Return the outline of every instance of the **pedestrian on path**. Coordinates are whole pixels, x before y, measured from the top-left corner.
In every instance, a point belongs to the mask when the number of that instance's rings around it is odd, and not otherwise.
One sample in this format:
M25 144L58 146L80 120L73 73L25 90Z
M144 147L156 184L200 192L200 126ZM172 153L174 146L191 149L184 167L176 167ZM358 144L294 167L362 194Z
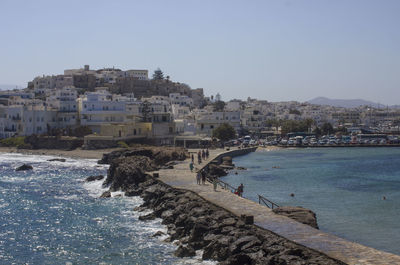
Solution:
M194 162L194 155L192 153L191 158L193 164Z
M214 191L217 191L217 185L218 181L217 183L217 177L214 177L213 180L213 185Z
M200 184L201 180L201 171L198 171L196 175L197 184L200 185L201 183Z
M244 188L243 184L241 183L239 187L237 189L238 194L241 198L243 193Z
M206 177L206 173L203 169L201 176L202 180L202 184L205 185Z
M207 147L205 154L206 154L206 159L210 158L209 157L209 151Z
M202 160L201 156L201 152L199 150L198 155L198 164L201 164Z
M205 158L206 158L204 149L203 148L201 155L203 160L205 160Z
M190 167L190 171L193 172L194 165L193 162L194 161L190 162L189 167Z

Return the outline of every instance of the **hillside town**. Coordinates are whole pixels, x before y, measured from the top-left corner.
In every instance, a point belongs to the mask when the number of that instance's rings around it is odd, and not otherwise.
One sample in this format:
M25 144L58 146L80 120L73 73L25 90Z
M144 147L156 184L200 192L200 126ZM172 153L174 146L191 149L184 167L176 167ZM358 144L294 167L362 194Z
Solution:
M93 70L86 64L82 69L69 69L58 75L45 75L36 77L28 83L26 89L16 90L0 91L0 138L37 135L41 136L74 137L83 138L85 147L112 146L119 142L142 142L164 145L187 145L211 140L215 129L224 124L228 124L234 128L237 136L251 135L257 139L265 139L272 136L284 137L291 132L318 133L328 125L335 131L353 133L399 134L400 110L393 108L376 108L369 106L362 106L355 108L345 108L296 102L272 102L256 99L222 101L221 95L205 96L203 88L192 89L189 85L173 81L158 68L150 79L148 70L124 70L113 68Z

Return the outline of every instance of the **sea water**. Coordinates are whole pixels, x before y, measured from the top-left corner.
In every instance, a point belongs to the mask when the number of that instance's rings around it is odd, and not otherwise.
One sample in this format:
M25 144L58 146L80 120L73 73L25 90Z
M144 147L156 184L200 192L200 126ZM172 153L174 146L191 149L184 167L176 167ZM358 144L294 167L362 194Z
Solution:
M351 241L396 254L400 254L400 148L322 148L282 149L271 151L257 151L248 155L234 158L235 165L248 168L243 171L232 171L223 180L234 186L244 183L244 196L258 202L258 194L262 195L281 206L289 205L307 207L315 212L320 229ZM290 196L293 192L294 197Z
M0 158L0 264L197 264L201 263L200 256L190 259L182 259L172 256L177 246L171 243L162 242L165 237L157 238L151 237L155 232L160 231L166 232L165 226L161 225L161 218L153 221L138 221L139 214L147 214L133 211L133 208L140 205L143 201L138 197L123 197L121 192L113 193L113 198L103 199L97 198L106 190L102 188L102 181L86 183L84 179L91 175L106 175L107 165L97 165L96 160L82 159L69 159L65 162L51 162L47 160L55 157L1 153ZM34 170L16 172L15 168L25 163L33 165ZM204 262L205 265L213 262Z

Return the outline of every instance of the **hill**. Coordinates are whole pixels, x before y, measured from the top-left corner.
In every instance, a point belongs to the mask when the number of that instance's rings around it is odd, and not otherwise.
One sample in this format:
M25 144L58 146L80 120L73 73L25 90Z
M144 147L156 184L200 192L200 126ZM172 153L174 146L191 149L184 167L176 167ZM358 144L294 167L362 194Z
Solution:
M369 106L376 108L385 108L386 106L381 104L361 99L331 99L324 97L318 97L311 100L307 101L309 103L319 105L327 105L336 107L353 108L366 105Z

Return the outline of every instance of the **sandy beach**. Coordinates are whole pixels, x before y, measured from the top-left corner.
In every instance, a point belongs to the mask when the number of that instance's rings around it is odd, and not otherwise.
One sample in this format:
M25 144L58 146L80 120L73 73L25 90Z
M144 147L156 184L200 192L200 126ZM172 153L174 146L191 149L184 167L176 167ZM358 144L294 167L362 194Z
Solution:
M0 153L16 153L36 155L44 155L64 157L75 158L75 159L79 158L96 159L101 159L104 153L108 153L117 150L122 149L120 148L101 149L95 150L84 150L79 148L74 150L68 150L46 149L38 149L34 150L24 149L18 149L14 147L0 147Z

